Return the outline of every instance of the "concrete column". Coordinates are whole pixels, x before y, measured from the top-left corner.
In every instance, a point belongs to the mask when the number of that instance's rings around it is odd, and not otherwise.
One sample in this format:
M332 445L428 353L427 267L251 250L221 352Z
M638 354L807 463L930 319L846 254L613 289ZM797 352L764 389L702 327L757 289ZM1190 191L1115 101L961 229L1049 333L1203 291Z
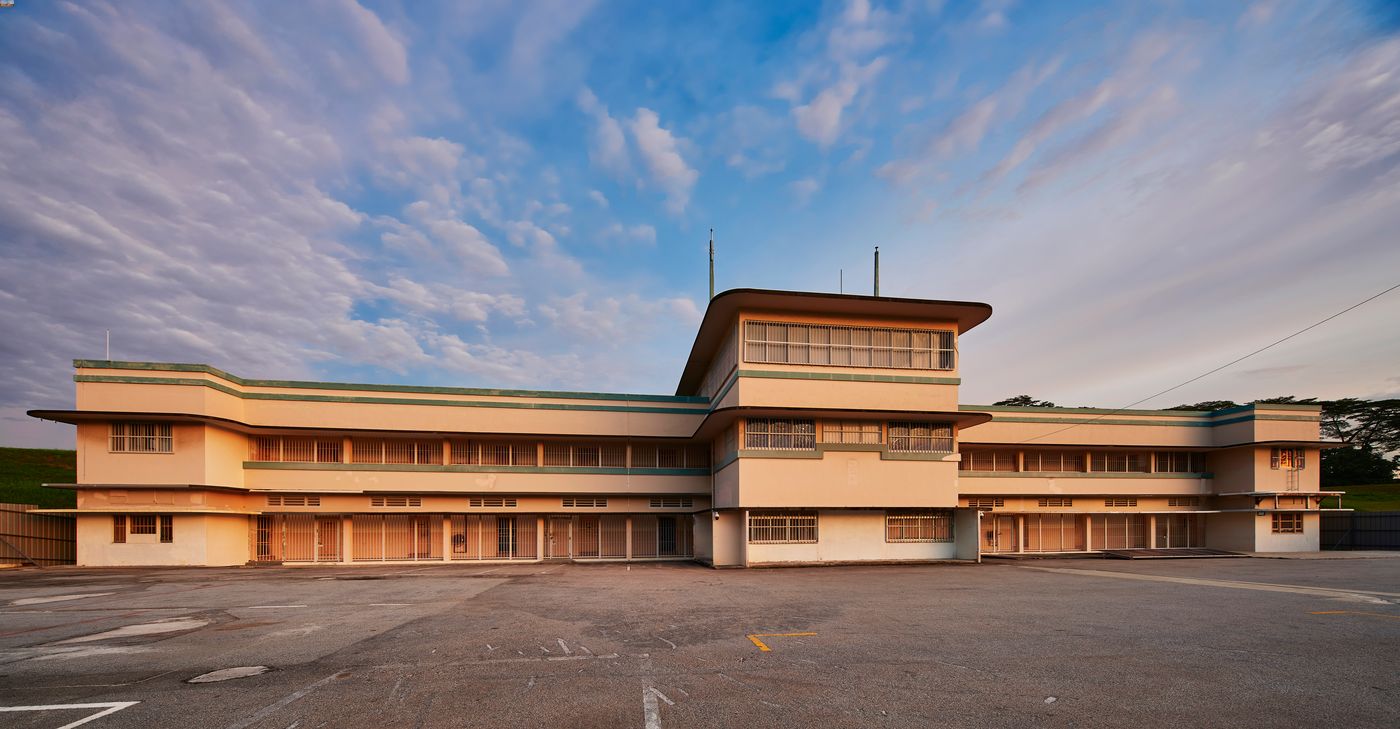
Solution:
M625 548L626 560L632 560L632 518L630 515L626 517Z
M1148 543L1149 548L1156 548L1157 533L1156 526L1156 521L1157 515L1153 514L1147 515Z
M353 534L353 521L351 516L346 515L342 517L342 563L348 563L352 561Z
M537 560L542 560L546 558L545 549L545 531L547 524L547 516L537 516L537 527L536 531L537 535Z
M1023 554L1025 545L1025 515L1016 515L1017 541L1017 552Z
M443 514L442 521L442 557L443 561L450 561L451 557L452 549L451 521L449 516Z
M349 436L344 436L342 443L342 463L352 463L352 438Z

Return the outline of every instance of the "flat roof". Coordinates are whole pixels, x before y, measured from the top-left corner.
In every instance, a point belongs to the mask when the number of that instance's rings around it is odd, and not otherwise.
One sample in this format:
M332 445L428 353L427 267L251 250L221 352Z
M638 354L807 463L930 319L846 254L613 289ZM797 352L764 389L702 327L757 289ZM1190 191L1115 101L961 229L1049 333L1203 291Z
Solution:
M956 322L959 334L965 332L991 317L992 308L989 304L977 302L917 299L844 294L741 288L724 291L712 298L708 304L676 391L677 396L694 395L703 379L708 365L727 332L727 327L741 309L747 309L808 314L831 314L917 320L940 320Z

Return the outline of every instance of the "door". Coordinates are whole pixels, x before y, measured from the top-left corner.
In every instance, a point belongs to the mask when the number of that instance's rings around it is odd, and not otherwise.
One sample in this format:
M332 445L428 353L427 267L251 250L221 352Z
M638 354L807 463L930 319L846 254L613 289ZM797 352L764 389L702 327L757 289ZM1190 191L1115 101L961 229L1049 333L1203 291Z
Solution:
M316 518L316 562L340 562L341 538L341 519L337 518Z
M556 559L567 559L571 557L571 548L570 544L572 517L550 517L548 521L548 528L546 536L546 557Z
M983 541L983 552L1015 552L1017 548L1017 535L1016 520L1014 516L984 513L982 521Z

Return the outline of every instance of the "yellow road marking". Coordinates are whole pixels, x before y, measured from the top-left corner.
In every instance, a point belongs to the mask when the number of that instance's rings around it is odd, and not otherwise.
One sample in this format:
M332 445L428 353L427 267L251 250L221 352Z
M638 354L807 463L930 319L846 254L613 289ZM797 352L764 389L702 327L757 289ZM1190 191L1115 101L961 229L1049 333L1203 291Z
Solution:
M750 634L746 636L749 640L763 652L771 652L771 649L759 638L764 637L800 637L815 636L816 632L797 632L795 633L778 633Z
M1400 615L1395 615L1382 613L1358 611L1335 610L1337 611L1313 611L1309 614L1318 615L1335 615L1342 614L1363 615L1395 619L1400 619Z

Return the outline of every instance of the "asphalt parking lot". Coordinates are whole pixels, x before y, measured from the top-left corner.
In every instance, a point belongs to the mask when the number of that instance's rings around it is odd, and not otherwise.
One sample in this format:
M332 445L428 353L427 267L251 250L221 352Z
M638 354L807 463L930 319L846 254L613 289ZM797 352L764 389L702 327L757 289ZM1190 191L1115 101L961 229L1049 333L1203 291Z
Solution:
M69 568L0 571L0 707L51 707L0 713L0 727L63 727L107 711L82 727L481 727L1104 726L1400 726L1400 559L1292 560L1233 559L1136 562L1055 559L1013 563L717 571L690 564L445 566L100 570ZM261 665L268 672L230 680L188 683L211 671Z

